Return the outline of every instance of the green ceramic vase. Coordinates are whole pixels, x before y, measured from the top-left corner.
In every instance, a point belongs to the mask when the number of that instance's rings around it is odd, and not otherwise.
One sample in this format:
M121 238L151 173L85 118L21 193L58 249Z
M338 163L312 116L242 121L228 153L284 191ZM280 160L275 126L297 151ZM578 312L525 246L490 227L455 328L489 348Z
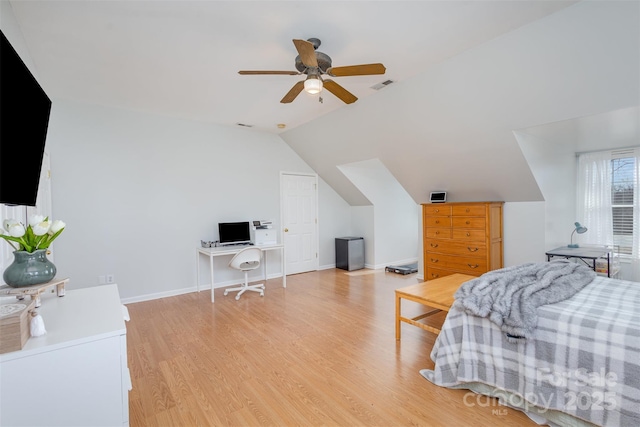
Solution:
M3 274L3 278L6 284L14 288L34 285L49 282L55 277L57 270L54 264L46 258L47 249L40 249L31 253L24 251L14 251L14 261L5 270Z

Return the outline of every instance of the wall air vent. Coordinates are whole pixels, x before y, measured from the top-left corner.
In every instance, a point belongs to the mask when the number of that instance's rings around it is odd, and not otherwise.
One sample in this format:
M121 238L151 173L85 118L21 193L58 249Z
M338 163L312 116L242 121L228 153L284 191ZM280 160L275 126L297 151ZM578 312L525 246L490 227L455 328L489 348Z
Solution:
M387 80L370 87L375 90L379 90L395 82L392 80Z

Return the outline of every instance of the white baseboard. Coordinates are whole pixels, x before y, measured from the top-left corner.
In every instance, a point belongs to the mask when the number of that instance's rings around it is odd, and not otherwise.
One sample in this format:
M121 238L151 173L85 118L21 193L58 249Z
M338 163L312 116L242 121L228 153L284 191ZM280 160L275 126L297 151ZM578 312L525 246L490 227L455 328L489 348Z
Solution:
M170 291L143 295L135 297L121 299L121 303L126 304L146 301L181 295L194 292L198 292L198 287L194 286ZM233 280L215 284L215 288L223 288L225 287L241 285L244 281L240 280ZM280 278L282 277L282 273L273 274L267 275L267 280ZM200 291L209 290L211 289L211 284L200 284L199 289ZM250 278L250 282L260 281L262 278Z

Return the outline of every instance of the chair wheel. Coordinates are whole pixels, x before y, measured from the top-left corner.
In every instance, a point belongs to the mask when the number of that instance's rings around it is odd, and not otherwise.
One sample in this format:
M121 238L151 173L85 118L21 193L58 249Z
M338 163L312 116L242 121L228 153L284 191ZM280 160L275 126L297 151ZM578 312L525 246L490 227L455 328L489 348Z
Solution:
M224 294L224 296L228 295L228 291L225 291Z
M240 298L240 296L238 295L234 298L237 300L241 299Z
M264 297L264 292L261 292L260 295L262 297Z

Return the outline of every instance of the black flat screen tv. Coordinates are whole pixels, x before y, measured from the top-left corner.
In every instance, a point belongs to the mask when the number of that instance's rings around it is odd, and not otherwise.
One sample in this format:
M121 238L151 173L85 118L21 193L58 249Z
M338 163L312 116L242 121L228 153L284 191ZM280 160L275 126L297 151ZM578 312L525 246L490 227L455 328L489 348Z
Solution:
M36 202L49 119L52 102L2 32L0 30L0 204L34 206Z
M250 227L249 222L235 222L231 223L218 223L220 243L222 245L246 243L251 243Z

